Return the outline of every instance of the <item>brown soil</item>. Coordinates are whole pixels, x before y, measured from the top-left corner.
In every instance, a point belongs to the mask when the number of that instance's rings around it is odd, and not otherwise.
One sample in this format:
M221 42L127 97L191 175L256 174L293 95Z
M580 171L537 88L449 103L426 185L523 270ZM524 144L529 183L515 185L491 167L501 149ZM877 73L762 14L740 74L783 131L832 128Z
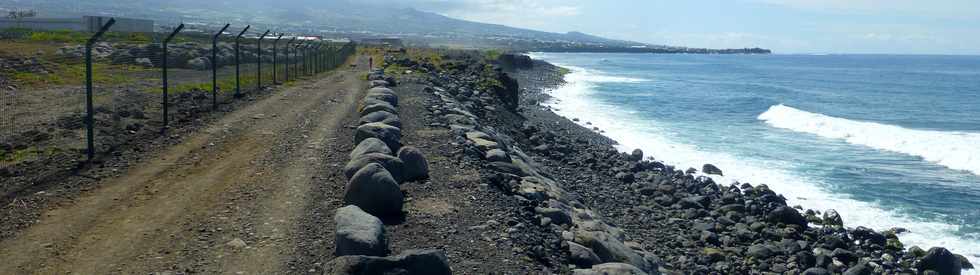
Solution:
M295 86L231 113L185 138L182 142L144 159L141 163L133 165L119 177L104 180L98 188L82 194L75 200L46 211L35 224L0 243L0 273L80 274L145 273L162 271L224 273L239 272L265 274L283 272L295 248L297 223L308 205L313 204L311 191L317 183L316 174L327 165L323 161L333 154L347 155L328 145L338 140L337 132L363 88L363 65L360 70L335 72L315 81ZM245 246L235 246L240 238Z

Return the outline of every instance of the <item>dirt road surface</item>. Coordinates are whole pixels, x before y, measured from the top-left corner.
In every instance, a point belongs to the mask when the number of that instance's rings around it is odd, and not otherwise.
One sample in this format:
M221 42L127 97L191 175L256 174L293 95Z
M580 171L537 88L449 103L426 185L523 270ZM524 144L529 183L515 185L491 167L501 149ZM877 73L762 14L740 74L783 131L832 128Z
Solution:
M37 224L0 243L0 274L145 274L157 272L184 272L257 274L292 273L290 259L297 251L304 210L315 208L312 193L328 157L348 154L330 143L350 137L337 134L352 113L365 84L361 78L367 70L365 58L358 58L358 69L343 68L314 80L303 82L234 112L169 148L128 169L121 177L108 179L97 189L83 194L72 203L45 212Z

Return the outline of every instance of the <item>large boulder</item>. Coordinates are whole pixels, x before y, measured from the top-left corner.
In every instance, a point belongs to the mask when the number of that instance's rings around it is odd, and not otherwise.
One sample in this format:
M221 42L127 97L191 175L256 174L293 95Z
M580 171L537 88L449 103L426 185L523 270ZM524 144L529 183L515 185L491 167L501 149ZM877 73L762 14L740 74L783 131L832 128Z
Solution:
M567 212L557 208L545 207L534 207L535 214L536 213L550 219L553 223L559 225L568 224L572 222L572 218Z
M387 257L365 256L344 256L333 259L324 266L324 275L363 275L386 274L400 274L409 275L413 274L426 275L451 275L452 271L444 252L440 250L408 250L396 256Z
M350 160L344 167L344 175L349 179L353 177L355 173L369 164L375 163L383 166L392 176L397 182L403 182L405 178L405 173L406 167L403 161L399 158L388 154L376 153L370 153L357 156L357 157Z
M356 129L354 142L358 144L365 139L370 138L377 138L386 144L388 148L395 151L401 148L401 130L399 128L378 122L373 123L368 123L361 125Z
M154 67L153 62L149 59L151 58L135 58L134 62L135 62L136 65L146 67Z
M746 254L758 260L762 261L766 260L774 254L773 250L767 246L762 244L756 244L749 247Z
M843 274L844 275L870 275L874 274L873 270L875 269L873 268L866 263L860 263L856 265L847 269Z
M569 259L571 263L579 267L587 268L597 264L602 263L598 257L592 250L588 248L573 242L567 242L569 249Z
M397 106L398 99L393 95L370 95L370 94L361 99L359 107L363 109L368 107L372 105L376 105L380 103L384 103L386 105L390 105L393 111L390 112L397 113L397 109L398 105ZM380 106L376 108L381 108ZM387 106L383 108L388 108Z
M385 87L373 87L367 91L367 94L383 94L396 95L397 93L393 90L389 88Z
M371 102L363 105L360 110L359 114L363 116L364 115L379 111L384 111L397 114L397 109L392 105L388 102L382 102L374 101L376 102Z
M813 267L808 269L807 269L801 274L804 275L831 275L831 273L827 270L823 268L817 267Z
M838 212L833 209L829 209L824 212L822 220L824 226L839 227L843 226L843 222L841 217Z
M929 249L925 255L915 263L915 268L921 272L928 270L935 271L942 275L957 275L961 274L962 268L962 263L959 257L942 247L934 247Z
M482 132L476 131L466 132L465 136L476 146L481 150L485 152L494 149L499 149L500 147L498 143L492 140L492 138L487 134Z
M362 116L358 121L358 125L377 122L383 123L391 126L401 128L402 124L398 115L385 111L377 111Z
M371 99L383 101L388 103L396 107L398 106L398 96L393 92L389 89L385 88L373 88L368 91L364 98L367 99Z
M606 263L592 266L591 269L579 269L573 270L573 275L637 275L658 274L660 273L656 271L649 273L645 272L637 267L623 263Z
M723 173L721 169L712 164L704 164L702 168L702 172L706 174L723 176Z
M382 80L373 80L372 82L371 80L369 85L371 88L380 87L388 87L389 85L390 84L386 81Z
M498 149L492 149L488 151L487 151L485 155L485 159L490 162L503 162L510 163L512 160L508 154L502 150Z
M382 154L393 155L393 153L389 147L381 140L376 138L367 138L360 142L352 151L349 155L350 159L354 159L362 155L374 153L378 153Z
M394 77L390 76L387 76L383 79L387 82L388 82L391 87L394 87L398 85L398 83L396 79Z
M768 213L766 217L767 221L774 223L794 224L806 228L808 222L806 218L797 211L797 210L787 206L780 206Z
M640 149L634 149L629 156L629 160L634 162L642 160L644 155L643 151Z
M399 159L404 163L403 181L409 181L420 180L428 178L429 174L429 169L427 161L420 149L410 146L405 146L400 149L397 154Z
M637 267L646 272L655 272L658 268L656 264L648 261L640 254L625 245L622 241L603 231L589 231L579 230L574 237L574 242L578 243L593 250L602 262L613 262L626 263Z
M395 180L389 172L382 166L376 163L371 163L359 170L349 181L346 186L344 197L345 203L355 205L367 212L373 215L383 217L387 216L400 215L401 213L404 201L404 196Z
M197 57L199 58L195 58L188 61L188 65L191 69L196 70L203 71L207 70L211 67L211 63L209 59L205 57Z
M380 219L365 212L360 208L354 205L351 205L337 209L334 218L336 226L335 237L336 237L335 250L335 256L356 255L381 256L386 256L387 252L387 242L385 238L384 225Z

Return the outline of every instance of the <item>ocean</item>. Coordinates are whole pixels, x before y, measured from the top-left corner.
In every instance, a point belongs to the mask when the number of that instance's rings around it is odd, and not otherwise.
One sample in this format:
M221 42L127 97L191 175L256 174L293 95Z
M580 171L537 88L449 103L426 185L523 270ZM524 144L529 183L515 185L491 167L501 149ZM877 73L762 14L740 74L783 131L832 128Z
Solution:
M683 55L556 53L532 53L532 57L570 69L566 85L549 92L554 98L546 103L562 116L580 119L579 124L602 129L605 135L619 142L623 152L639 148L649 156L681 168L714 164L723 170L725 177L714 177L717 182L727 184L734 181L765 184L786 197L789 204L822 211L835 208L849 227L864 226L880 230L898 227L910 230L899 237L906 247L915 245L925 249L940 245L967 257L974 264L980 263L980 56L820 55Z

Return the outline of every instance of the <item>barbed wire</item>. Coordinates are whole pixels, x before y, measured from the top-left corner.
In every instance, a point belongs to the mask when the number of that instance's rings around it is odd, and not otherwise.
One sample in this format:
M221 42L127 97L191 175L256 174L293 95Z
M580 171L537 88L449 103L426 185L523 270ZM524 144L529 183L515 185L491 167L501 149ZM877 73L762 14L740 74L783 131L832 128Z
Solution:
M236 89L241 96L249 96L266 91L272 86L310 76L338 66L353 52L353 44L328 42L304 36L274 33L261 39L254 31L243 36L236 47L234 30L225 32L212 45L213 31L190 29L176 34L166 46L166 61L163 42L171 34L162 32L142 33L108 32L92 46L92 72L93 137L96 152L101 155L121 154L124 147L139 141L165 135L167 128L191 123L212 112L230 110L236 101ZM41 31L22 29L0 30L0 140L0 180L16 177L30 177L30 166L56 161L71 163L85 161L87 131L85 44L93 33L76 31ZM167 71L167 100L163 99L163 69Z

